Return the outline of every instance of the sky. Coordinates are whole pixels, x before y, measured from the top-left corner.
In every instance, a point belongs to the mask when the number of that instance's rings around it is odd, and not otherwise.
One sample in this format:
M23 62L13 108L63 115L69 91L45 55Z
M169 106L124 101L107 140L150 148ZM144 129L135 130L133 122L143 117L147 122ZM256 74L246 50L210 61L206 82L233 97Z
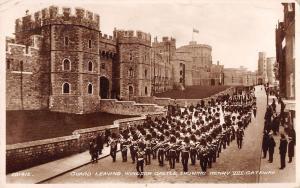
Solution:
M167 36L175 38L177 47L188 44L192 39L192 34L193 28L199 30L199 34L194 33L194 40L201 44L207 44L212 46L212 58L214 64L218 61L227 68L235 68L243 66L253 71L257 69L258 52L263 51L267 53L267 57L275 57L275 28L278 20L283 21L283 8L281 1L275 0L179 0L146 0L142 1L130 0L88 0L82 1L76 0L54 1L46 0L42 1L36 0L2 0L0 3L0 11L5 15L0 18L1 26L5 26L3 33L7 36L13 36L15 19L25 16L25 11L28 9L30 14L47 7L54 5L61 7L81 7L96 13L100 15L100 29L103 34L112 35L113 28L122 29L141 30L151 34L152 39L157 36L160 41L162 36Z

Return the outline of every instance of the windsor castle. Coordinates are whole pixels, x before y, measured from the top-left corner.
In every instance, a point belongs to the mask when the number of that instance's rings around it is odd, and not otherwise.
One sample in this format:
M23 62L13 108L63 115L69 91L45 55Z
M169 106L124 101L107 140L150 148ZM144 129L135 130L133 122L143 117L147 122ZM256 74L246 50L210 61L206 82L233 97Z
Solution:
M211 45L197 44L194 40L187 45L176 48L176 42L175 38L163 37L161 41L154 37L153 43L150 34L140 31L114 29L112 37L105 34L100 31L100 15L77 7L72 13L70 8L59 8L55 6L51 6L35 13L16 20L15 25L15 38L6 37L6 110L30 110L47 109L54 111L73 113L87 113L99 111L98 107L101 100L106 99L133 100L137 97L149 97L156 93L162 92L173 89L181 89L187 86L196 85L219 85L224 84L223 71L223 66L218 64L212 64Z

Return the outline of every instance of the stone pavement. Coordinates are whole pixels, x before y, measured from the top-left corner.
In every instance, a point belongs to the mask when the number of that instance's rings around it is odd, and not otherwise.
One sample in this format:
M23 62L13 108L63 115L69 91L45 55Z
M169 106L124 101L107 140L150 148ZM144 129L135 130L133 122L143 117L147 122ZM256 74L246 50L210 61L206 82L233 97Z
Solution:
M266 159L262 159L261 162L261 170L264 171L272 171L275 173L271 176L262 176L259 178L259 182L264 183L291 183L296 181L296 166L295 162L296 160L296 156L293 158L293 162L292 163L288 163L288 156L286 156L286 167L282 170L278 169L280 168L280 156L279 152L280 138L280 133L284 133L284 128L280 125L280 130L278 136L274 135L274 139L276 143L276 146L274 152L274 156L273 163L269 163L268 160L268 154ZM276 110L279 115L280 112L280 104L278 104L276 99ZM274 97L271 96L269 99L269 104L271 104ZM295 149L296 150L296 146ZM296 155L296 151L295 152Z
M9 183L29 183L27 184L36 183L41 183L44 181L54 177L59 176L67 172L88 164L91 163L91 157L89 153L89 151L87 151L67 157L47 163L40 165L27 169L17 172L9 174L6 175L6 182ZM109 156L109 147L104 147L103 152L102 150L102 155L99 156L99 159L102 159L108 156Z

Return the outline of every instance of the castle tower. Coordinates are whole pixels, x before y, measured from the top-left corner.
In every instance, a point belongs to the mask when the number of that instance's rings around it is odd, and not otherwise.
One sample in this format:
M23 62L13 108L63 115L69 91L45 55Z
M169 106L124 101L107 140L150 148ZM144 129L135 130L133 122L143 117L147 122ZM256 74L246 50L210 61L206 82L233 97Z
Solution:
M52 91L50 99L50 110L74 113L84 113L97 111L99 107L99 92L100 88L99 81L100 74L99 41L99 16L92 13L80 8L75 8L75 15L71 15L71 10L68 8L63 8L63 14L61 15L57 14L58 10L54 6L49 9L50 14L54 19L51 20L51 55L51 87Z
M116 38L118 48L117 51L119 58L120 67L119 89L119 98L126 100L133 100L134 96L150 96L151 92L151 61L150 57L151 47L151 35L140 31L135 32L130 30L126 31L122 30L118 30L114 29L114 38Z
M171 61L176 52L176 42L175 38L163 37L161 42L159 42L156 37L153 42L152 45L152 66L151 77L153 93L157 93L164 92L164 91L172 89L174 81L173 78L172 66Z
M264 84L268 82L267 71L267 64L266 53L264 52L259 52L258 67L258 76L259 82L260 84Z
M27 15L21 19L16 19L16 43L20 44L33 46L34 40L32 40L32 35L38 35L42 36L42 40L40 44L40 64L43 64L42 69L47 72L48 82L43 83L49 99L49 110L71 113L84 113L97 111L99 106L100 76L100 65L99 42L100 35L99 24L99 15L93 13L77 7L73 12L70 8L64 8L60 9L55 6L51 6L35 13L32 15Z

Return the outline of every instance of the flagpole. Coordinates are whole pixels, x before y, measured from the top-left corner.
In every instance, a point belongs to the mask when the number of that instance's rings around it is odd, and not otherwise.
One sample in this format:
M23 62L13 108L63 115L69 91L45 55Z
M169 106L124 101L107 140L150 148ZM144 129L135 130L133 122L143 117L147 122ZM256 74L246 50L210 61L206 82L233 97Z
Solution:
M192 41L194 41L194 28L192 31Z

